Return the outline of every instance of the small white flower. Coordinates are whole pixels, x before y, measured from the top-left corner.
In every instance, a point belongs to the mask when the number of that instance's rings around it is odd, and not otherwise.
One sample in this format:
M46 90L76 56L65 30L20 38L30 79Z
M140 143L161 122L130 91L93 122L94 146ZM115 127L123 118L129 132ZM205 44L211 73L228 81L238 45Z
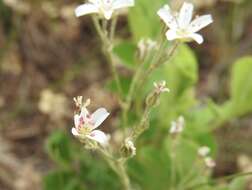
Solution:
M169 28L170 29L166 32L166 36L169 41L176 40L174 39L179 39L185 41L189 41L194 40L199 44L203 43L203 38L200 34L196 33L200 30L213 22L212 16L208 15L198 16L192 21L193 11L193 4L185 2L184 3L181 8L179 13L175 13L170 9L169 5L166 5L160 9L157 13Z
M169 88L166 87L166 81L162 80L164 81L156 82L153 83L155 88L156 93L161 94L159 93L166 92L170 92Z
M185 125L184 118L185 117L181 116L176 120L178 121L172 121L171 124L170 130L170 134L178 134L182 132L184 128Z
M208 168L214 168L216 166L216 162L210 157L206 157L204 160L205 163Z
M198 149L198 154L203 157L206 157L210 152L210 148L206 146L203 146Z
M90 0L86 3L81 5L76 8L75 13L77 17L89 14L96 13L103 15L105 19L109 20L112 16L113 12L117 9L134 6L134 0Z
M108 143L109 137L108 135L107 135L103 132L99 130L95 130L96 128L100 126L103 121L109 116L109 114L105 108L101 108L97 109L94 113L90 114L86 107L90 102L90 100L86 100L88 101L82 106L80 114L75 114L74 117L74 125L75 125L72 129L72 133L74 136L81 137L85 137L94 140L98 142L102 145L106 145Z

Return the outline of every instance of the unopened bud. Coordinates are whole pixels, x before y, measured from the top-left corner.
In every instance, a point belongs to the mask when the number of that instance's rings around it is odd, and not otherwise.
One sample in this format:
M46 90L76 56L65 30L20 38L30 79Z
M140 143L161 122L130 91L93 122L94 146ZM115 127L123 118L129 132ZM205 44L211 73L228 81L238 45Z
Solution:
M199 148L198 151L198 155L202 157L206 157L210 152L210 148L206 146L203 146Z
M126 139L123 145L120 150L122 156L126 158L132 157L136 155L136 149L132 140L128 139Z
M147 96L146 101L146 105L149 107L154 107L158 105L159 104L160 94L164 92L168 92L170 91L166 86L166 82L164 81L160 81L162 82L154 82L154 90Z
M216 162L210 157L206 157L204 160L205 163L208 168L214 168L216 166Z
M171 123L170 132L169 130L170 134L176 134L174 135L179 134L183 131L185 124L184 118L185 117L181 116L175 121L172 121Z

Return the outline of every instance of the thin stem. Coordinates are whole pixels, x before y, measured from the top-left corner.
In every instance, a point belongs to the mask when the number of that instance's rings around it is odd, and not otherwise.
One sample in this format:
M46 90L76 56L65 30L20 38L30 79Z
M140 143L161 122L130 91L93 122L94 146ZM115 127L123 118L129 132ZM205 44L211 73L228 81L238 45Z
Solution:
M114 37L115 32L118 19L118 17L119 16L115 15L112 20L110 30L110 39L111 41L115 38Z
M152 63L147 71L145 76L149 76L155 69L159 67L166 62L161 61L162 56L160 56L157 61L153 64ZM178 41L177 43L176 41L170 49L166 58L166 61L169 61L172 57L174 55L175 51L176 50L178 46Z
M131 189L130 185L130 181L125 168L125 162L122 160L118 160L117 163L117 171L119 172L117 172L121 179L121 180L124 190L129 190Z
M99 147L98 149L101 154L111 168L118 176L120 180L124 190L131 190L130 185L130 181L125 168L125 160L123 159L118 159L118 160L114 158L110 152L102 147Z
M119 93L121 97L123 93L121 84L118 73L117 74L116 68L116 64L114 60L112 51L113 47L113 45L112 41L110 41L107 34L107 30L105 30L107 25L106 21L103 22L103 30L102 28L97 17L93 16L95 17L92 17L94 24L94 25L101 40L103 45L103 48L102 48L104 55L105 55L110 66L111 71L114 79L116 83L117 88L119 92ZM121 102L120 103L121 105Z
M220 181L227 180L231 180L239 177L243 177L252 175L252 170L251 172L241 173L231 175L227 176L226 176L212 180L208 181L209 182L201 183L197 184L190 187L185 188L185 190L194 190L196 188L208 185L213 185L219 182Z

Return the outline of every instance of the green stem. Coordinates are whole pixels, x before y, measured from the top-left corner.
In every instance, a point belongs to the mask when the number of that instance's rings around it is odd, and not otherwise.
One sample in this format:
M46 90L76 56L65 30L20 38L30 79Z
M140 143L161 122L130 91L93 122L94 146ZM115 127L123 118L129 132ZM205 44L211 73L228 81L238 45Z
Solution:
M119 76L116 70L116 64L114 60L112 51L113 47L113 44L111 40L109 40L107 33L107 31L103 31L106 29L104 28L102 30L102 28L97 17L93 16L92 18L94 23L94 25L101 40L103 45L103 48L102 48L104 55L105 55L108 62L110 66L110 69L112 73L114 79L116 83L117 88L121 98L123 93L121 83L119 77ZM107 25L104 20L103 25L105 27ZM120 105L122 102L123 101L120 101Z
M123 159L115 159L109 151L104 149L103 147L99 147L98 149L101 154L103 157L107 162L110 167L118 176L120 180L124 190L131 190L129 177L128 177L125 166L125 160Z
M150 65L149 69L147 71L145 76L149 76L153 71L165 63L164 61L161 61L162 55L161 53L160 55L155 63ZM166 62L170 60L174 54L176 49L177 49L179 43L177 42L176 41L170 49L167 56L165 62L166 60Z

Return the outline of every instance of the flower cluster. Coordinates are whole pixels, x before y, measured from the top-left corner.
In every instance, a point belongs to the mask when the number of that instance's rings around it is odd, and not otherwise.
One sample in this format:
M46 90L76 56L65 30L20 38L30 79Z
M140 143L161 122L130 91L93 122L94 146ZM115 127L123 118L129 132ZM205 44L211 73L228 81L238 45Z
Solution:
M74 126L72 129L72 134L77 137L83 139L87 138L91 140L95 141L101 144L102 145L107 145L109 138L110 137L103 132L99 130L95 130L96 128L100 126L103 122L109 115L109 114L105 108L101 108L97 109L94 113L90 114L87 108L88 107L90 103L90 99L88 99L84 104L80 101L82 101L82 97L76 97L78 98L74 98L75 104L80 107L80 113L76 113L74 116Z

